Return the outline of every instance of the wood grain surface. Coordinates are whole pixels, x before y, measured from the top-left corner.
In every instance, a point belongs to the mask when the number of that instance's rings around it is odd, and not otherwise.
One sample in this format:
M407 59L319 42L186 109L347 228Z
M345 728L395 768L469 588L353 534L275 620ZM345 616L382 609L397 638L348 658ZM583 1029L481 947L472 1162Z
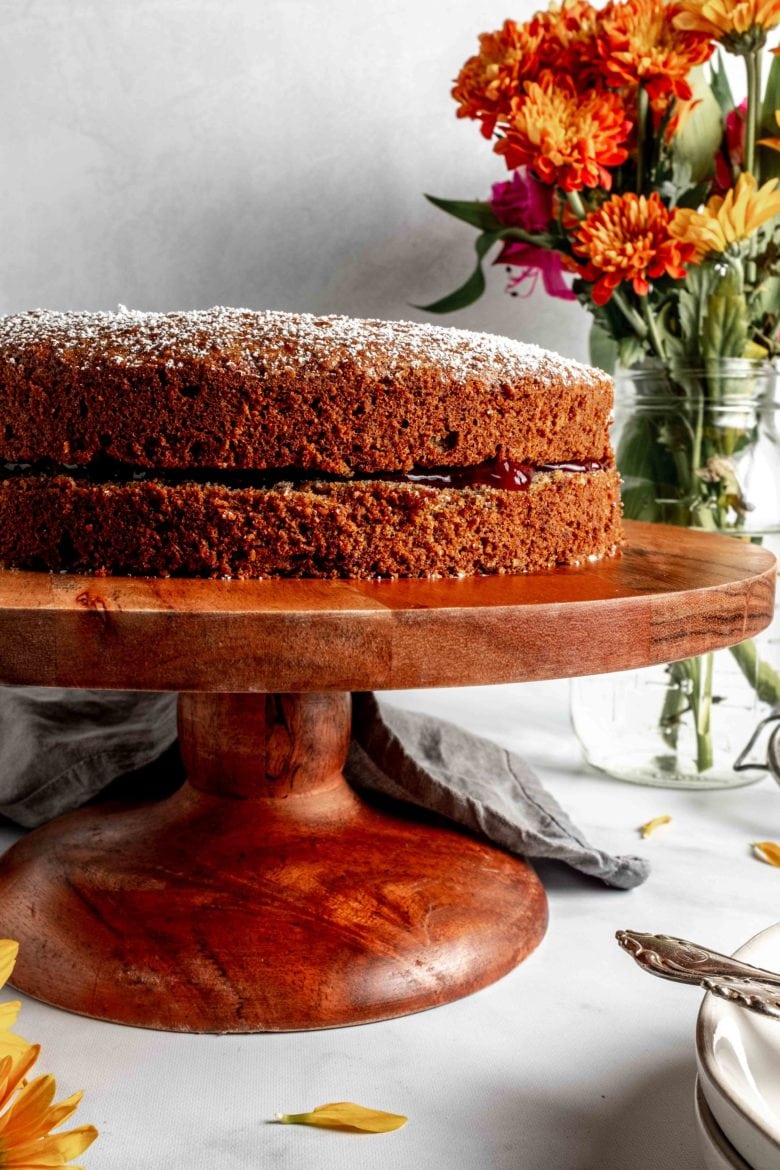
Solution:
M369 804L349 790L341 771L349 737L349 690L489 683L614 670L692 655L748 638L771 621L776 568L770 553L733 538L631 523L623 556L609 562L529 576L426 581L329 582L296 580L247 582L80 578L14 571L0 572L0 683L179 691L180 742L188 779L173 797L148 805L84 808L31 833L0 859L0 934L21 941L14 983L33 996L87 1015L156 1028L204 1031L250 1031L324 1027L386 1018L443 1003L481 988L514 967L541 940L547 917L545 893L527 863L420 814Z
M620 557L599 563L529 575L435 580L335 581L297 580L229 581L79 577L7 570L0 572L0 683L31 684L98 688L243 692L360 690L496 683L604 672L678 659L744 640L771 622L776 568L770 552L732 537L635 522L626 524L627 544Z
M20 940L14 985L31 995L81 1014L158 1029L221 1032L318 1028L377 1020L427 1008L473 992L507 973L538 944L546 928L547 906L543 888L526 862L401 805L374 806L357 797L341 775L349 734L349 696L331 693L302 695L183 695L180 699L180 737L189 780L168 800L132 807L96 806L69 814L29 834L0 859L0 935Z

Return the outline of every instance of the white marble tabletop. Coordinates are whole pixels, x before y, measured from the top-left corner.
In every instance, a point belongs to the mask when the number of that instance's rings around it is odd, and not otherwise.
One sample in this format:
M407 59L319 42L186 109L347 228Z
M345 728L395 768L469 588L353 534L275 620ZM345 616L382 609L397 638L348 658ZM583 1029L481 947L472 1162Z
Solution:
M693 1119L694 1032L699 992L647 976L617 947L613 932L621 927L680 935L728 952L780 917L780 872L753 858L750 841L780 837L780 792L770 778L732 792L693 792L631 786L588 772L569 727L567 683L550 683L392 694L392 701L449 718L527 755L555 796L596 845L615 852L641 852L653 862L648 883L631 892L617 892L550 862L537 866L551 901L549 932L536 953L500 982L460 1002L384 1023L321 1032L218 1037L156 1033L87 1020L25 999L17 1030L44 1045L38 1068L56 1074L60 1097L82 1087L86 1093L76 1118L97 1125L102 1136L82 1158L86 1170L221 1170L275 1167L314 1170L677 1170L702 1170ZM327 1101L350 1100L408 1115L408 1126L392 1134L369 1136L274 1124L275 1113L304 1111ZM673 821L643 842L638 826L661 813ZM15 834L5 829L0 844L9 845Z

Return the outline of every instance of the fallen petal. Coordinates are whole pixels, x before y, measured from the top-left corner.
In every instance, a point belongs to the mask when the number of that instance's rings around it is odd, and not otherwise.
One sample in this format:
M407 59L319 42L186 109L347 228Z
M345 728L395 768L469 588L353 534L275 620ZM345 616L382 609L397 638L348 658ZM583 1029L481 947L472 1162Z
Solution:
M408 1120L405 1116L367 1108L351 1102L338 1102L319 1106L309 1113L293 1114L277 1114L276 1120L284 1124L299 1124L319 1127L375 1133L388 1132L402 1127Z
M658 828L671 822L672 818L668 815L661 815L647 822L640 827L640 833L643 838L647 838Z
M754 853L758 859L768 864L776 867L780 867L780 844L770 841L763 842L753 842L752 846Z

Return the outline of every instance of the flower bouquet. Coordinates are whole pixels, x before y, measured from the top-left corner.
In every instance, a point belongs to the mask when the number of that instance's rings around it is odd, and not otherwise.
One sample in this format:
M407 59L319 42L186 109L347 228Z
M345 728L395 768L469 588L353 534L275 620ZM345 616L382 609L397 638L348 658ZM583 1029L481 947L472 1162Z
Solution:
M447 313L476 301L485 289L484 261L506 267L512 295L528 293L540 279L548 295L581 302L592 315L591 359L605 369L631 372L635 408L616 444L627 517L671 522L759 539L744 469L758 439L759 415L771 391L780 309L780 59L775 55L762 86L767 34L780 23L780 0L613 0L598 10L585 0L564 0L521 24L508 19L500 30L479 37L479 51L465 63L452 90L459 117L475 120L511 173L483 202L428 197L437 207L478 229L476 270L457 291L424 308ZM682 715L692 712L696 738L696 766L701 773L711 767L711 656L671 665L659 720L662 736L673 747ZM732 652L763 701L780 704L780 675L760 660L752 643L744 643ZM721 51L742 59L747 97L735 101Z

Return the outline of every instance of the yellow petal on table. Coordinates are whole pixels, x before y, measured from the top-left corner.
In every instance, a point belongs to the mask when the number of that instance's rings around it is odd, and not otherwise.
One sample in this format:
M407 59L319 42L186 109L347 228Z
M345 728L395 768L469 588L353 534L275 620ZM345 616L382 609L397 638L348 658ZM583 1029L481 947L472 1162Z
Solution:
M672 818L668 815L662 815L652 819L641 826L639 830L642 838L647 838L658 828L671 822Z
M351 1102L339 1102L319 1106L309 1113L293 1114L277 1114L276 1120L284 1124L300 1124L318 1127L376 1133L387 1132L401 1128L409 1120L404 1116L367 1108Z
M780 844L770 841L752 842L752 848L754 853L758 859L768 864L776 867L780 867Z

